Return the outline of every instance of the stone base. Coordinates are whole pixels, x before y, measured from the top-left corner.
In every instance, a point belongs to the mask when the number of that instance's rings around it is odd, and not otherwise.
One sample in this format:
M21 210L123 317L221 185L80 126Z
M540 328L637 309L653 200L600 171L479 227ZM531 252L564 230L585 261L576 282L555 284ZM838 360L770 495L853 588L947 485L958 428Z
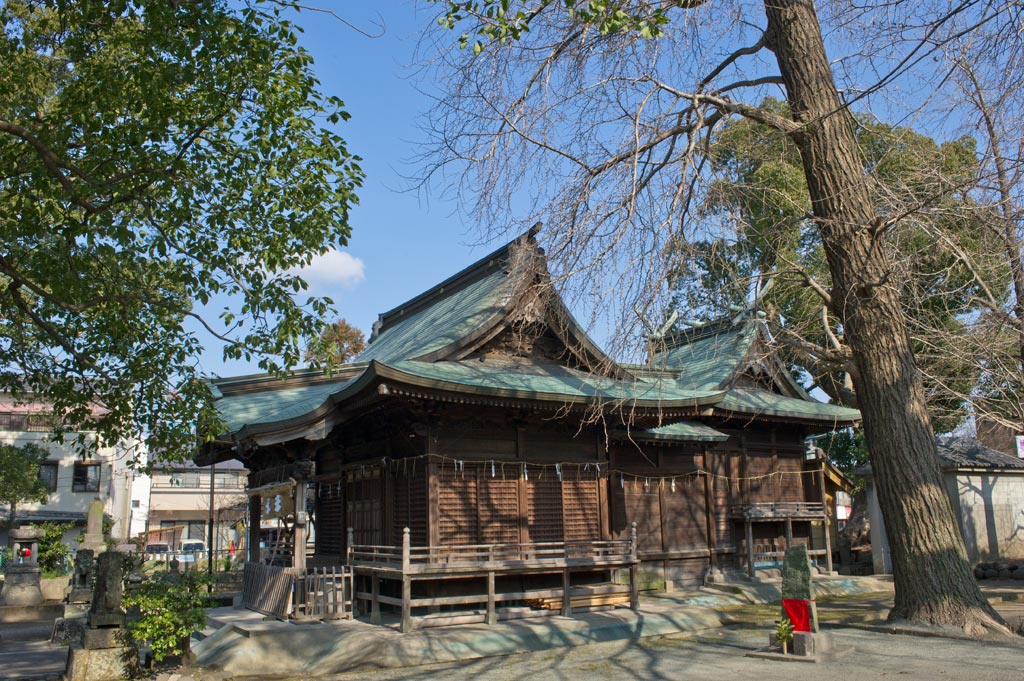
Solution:
M88 618L88 623L90 627L96 629L100 628L119 627L124 627L126 620L125 614L116 612L100 613L90 612Z
M68 603L83 603L88 605L92 599L92 589L86 588L74 588L69 593L67 599Z
M88 650L112 648L124 646L126 642L125 639L127 632L124 628L107 628L97 629L86 627L82 637L82 644L84 648Z
M826 657L834 654L835 650L834 642L831 632L819 632L815 633L807 632L796 632L793 636L792 646L794 655L808 657Z
M106 540L102 533L96 534L84 533L83 540L79 545L79 549L86 549L91 550L97 555L98 555L106 550Z
M63 605L63 618L77 618L79 617L86 618L90 608L90 603L68 603Z
M127 647L120 647L91 650L85 649L73 643L69 650L65 678L69 681L119 681L130 676L137 665L137 656L133 648Z
M55 620L51 632L50 642L54 644L65 645L81 641L87 627L85 616L73 617L64 616Z
M0 593L0 605L27 606L42 604L43 600L40 584L40 570L37 566L27 567L12 565L7 567L3 589Z

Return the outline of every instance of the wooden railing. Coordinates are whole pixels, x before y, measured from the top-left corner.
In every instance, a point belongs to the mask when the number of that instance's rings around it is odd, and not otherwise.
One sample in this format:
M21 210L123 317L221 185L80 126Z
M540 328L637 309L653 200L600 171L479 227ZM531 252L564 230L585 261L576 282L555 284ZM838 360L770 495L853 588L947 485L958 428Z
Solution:
M402 546L354 545L350 528L347 559L355 577L368 578L370 591L355 591L354 600L369 601L371 623L381 623L380 604L391 605L401 608L400 630L405 633L413 628L412 609L418 607L465 606L486 603L484 621L489 624L497 622L496 603L561 598L563 615L572 614L572 597L596 594L609 603L618 595L627 598L634 609L638 607L637 556L636 524L634 523L628 540L603 540L506 544L484 544L431 547L411 547L409 528L404 529ZM468 579L485 578L486 588L479 593L423 598L412 598L412 582L424 580ZM562 574L561 588L498 593L494 587L497 576L540 574ZM573 572L611 571L628 568L629 584L607 584L600 587L572 587L571 576ZM401 581L401 598L383 595L380 588L381 579Z
M825 505L819 502L789 501L776 501L774 502L761 502L730 505L729 510L730 516L736 518L755 519L782 519L789 518L820 519L825 517Z

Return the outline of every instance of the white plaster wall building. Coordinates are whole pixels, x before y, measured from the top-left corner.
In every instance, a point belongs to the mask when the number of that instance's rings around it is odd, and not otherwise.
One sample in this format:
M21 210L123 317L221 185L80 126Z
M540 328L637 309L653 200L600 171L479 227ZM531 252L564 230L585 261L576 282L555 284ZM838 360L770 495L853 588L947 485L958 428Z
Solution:
M197 467L192 462L155 463L152 469L148 502L148 518L146 530L151 537L176 545L186 539L208 541L208 525L211 515L211 500L210 496L211 472L210 467ZM245 493L248 472L237 460L218 464L212 474L214 488L213 503L213 518L216 534L214 550L227 550L233 542L238 549L245 536L243 527L247 511L247 498Z
M998 559L1024 560L1024 459L984 447L972 438L936 438L937 450L946 487L971 564ZM892 565L888 539L874 484L869 482L867 490L869 515L871 520L871 542L875 574L892 573Z
M29 403L18 404L9 396L0 394L0 442L16 445L35 444L48 451L49 455L40 470L40 475L47 483L49 494L45 503L20 503L16 510L16 523L52 521L72 522L77 525L64 536L70 547L75 548L75 540L84 528L89 504L97 498L103 501L106 516L113 522L110 534L119 541L128 537L130 517L133 474L128 464L132 457L141 454L136 442L124 442L112 447L95 447L87 457L83 457L70 442L75 435L68 435L68 444L59 444L50 440L51 422L45 405ZM9 508L0 503L0 545L8 545L7 523ZM95 434L85 432L86 441L95 442Z

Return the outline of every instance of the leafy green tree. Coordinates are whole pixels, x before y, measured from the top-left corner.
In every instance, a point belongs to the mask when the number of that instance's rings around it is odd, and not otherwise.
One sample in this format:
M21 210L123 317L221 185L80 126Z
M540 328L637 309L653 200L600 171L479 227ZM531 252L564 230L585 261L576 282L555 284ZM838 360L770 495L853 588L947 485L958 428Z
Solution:
M4 245L0 269L0 389L53 406L59 434L86 429L98 432L102 442L140 433L167 458L182 456L194 446L193 430L216 420L196 365L202 327L219 340L225 359L253 359L269 372L285 370L301 361L303 340L318 334L332 301L303 294L307 284L295 273L318 255L345 244L350 234L348 215L363 173L334 127L349 117L340 99L320 92L309 54L298 45L298 28L286 17L299 5L288 0L227 2L7 0L0 8L0 225Z
M312 340L307 347L305 354L305 360L321 366L336 366L344 364L350 361L366 347L365 337L362 331L341 317L324 329L318 337Z
M16 517L17 505L27 502L45 502L48 497L48 491L44 482L39 475L40 467L49 455L46 449L31 443L20 446L4 443L0 445L0 501L9 507L8 527L13 527Z

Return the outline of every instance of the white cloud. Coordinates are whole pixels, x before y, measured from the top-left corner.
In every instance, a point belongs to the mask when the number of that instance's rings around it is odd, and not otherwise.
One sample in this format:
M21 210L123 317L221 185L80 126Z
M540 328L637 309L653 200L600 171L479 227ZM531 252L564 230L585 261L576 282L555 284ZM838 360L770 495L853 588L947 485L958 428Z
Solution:
M340 287L348 289L353 287L365 280L365 267L363 261L347 252L332 250L322 255L314 257L310 265L297 271L313 288L328 289Z

